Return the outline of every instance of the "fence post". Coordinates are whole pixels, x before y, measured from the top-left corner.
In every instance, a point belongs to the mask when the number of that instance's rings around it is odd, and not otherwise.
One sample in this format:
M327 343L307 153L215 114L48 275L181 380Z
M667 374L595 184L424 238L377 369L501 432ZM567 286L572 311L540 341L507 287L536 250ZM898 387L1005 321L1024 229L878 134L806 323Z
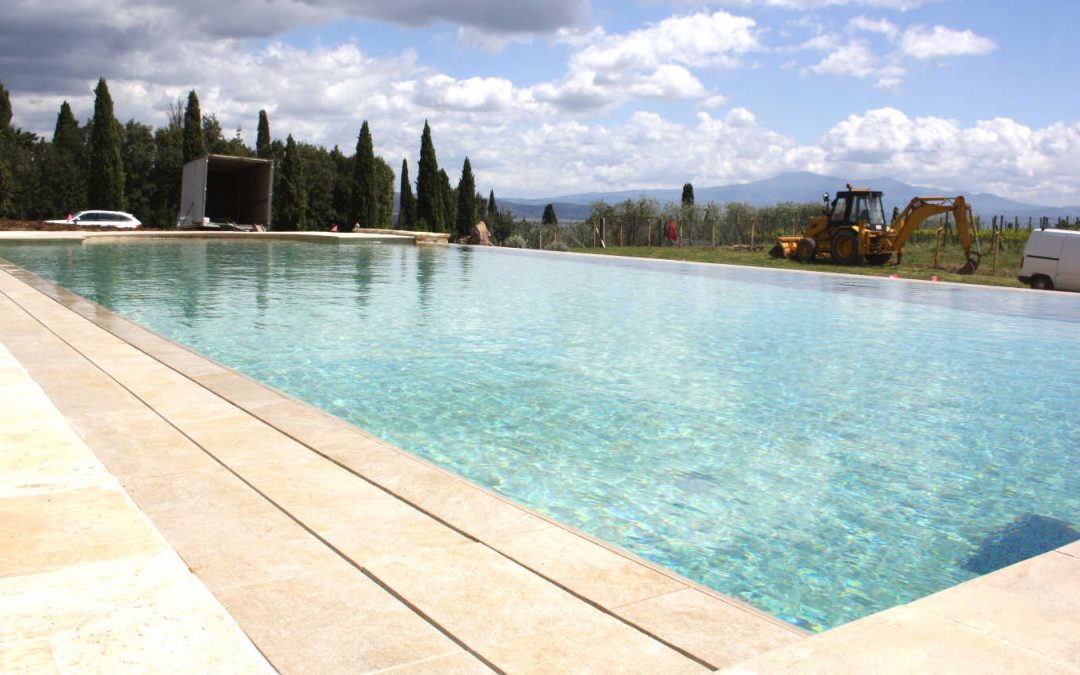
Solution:
M996 274L999 253L1001 242L1001 232L995 227L993 235L993 249L992 270L992 274Z
M934 257L933 268L938 270L939 263L939 259L945 234L945 229L941 227L937 229Z
M756 215L751 217L751 228L750 247L750 251L753 252L755 244L756 226Z

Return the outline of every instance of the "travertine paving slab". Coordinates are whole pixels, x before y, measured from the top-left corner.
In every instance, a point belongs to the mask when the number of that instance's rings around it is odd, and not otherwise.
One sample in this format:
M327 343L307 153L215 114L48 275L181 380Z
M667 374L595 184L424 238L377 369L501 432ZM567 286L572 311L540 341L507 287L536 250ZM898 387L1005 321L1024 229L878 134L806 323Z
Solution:
M417 549L470 544L471 540L364 480L327 461L306 464L302 472L284 472L273 466L245 467L244 476L258 489L284 508L357 563L363 564L369 559Z
M420 610L505 670L527 669L544 654L550 665L571 663L558 655L575 650L577 662L601 672L611 665L618 665L620 670L635 670L642 664L665 665L662 671L694 669L700 665L546 582L480 543L376 559L366 565L381 582L390 586ZM589 649L573 649L574 645L591 645Z
M811 674L872 673L906 675L913 673L947 673L979 675L990 673L1041 674L1078 674L1080 669L1063 662L1051 659L960 624L904 606L844 626L784 648L748 660L721 672L728 673L802 673Z
M923 611L935 614L1048 656L1080 667L1080 559L1054 552L1035 557L918 601L914 605Z
M607 616L597 615L590 620L575 624L572 628L554 629L542 634L530 634L485 648L485 655L506 672L535 674L584 672L605 673L677 674L713 672L711 668L687 658L640 632L628 632L627 626Z
M223 603L263 649L270 661L285 672L350 673L376 671L441 656L462 654L464 650L356 570L340 560L326 559L304 575L253 585L234 587L220 592Z
M490 541L493 547L528 567L602 606L611 608L687 588L684 583L606 548L564 528L551 526L542 529Z
M780 622L764 621L758 614L718 599L692 587L676 592L625 605L615 609L616 614L661 638L705 660L713 666L724 667L754 656L804 640L806 636L796 629Z
M410 664L385 670L379 672L394 675L483 675L496 672L469 654L464 652L447 656L442 656L415 662Z
M39 674L60 673L51 646L47 640L26 640L10 643L0 642L0 672L11 673L32 673Z
M0 577L22 575L37 571L64 567L101 560L122 558L143 554L156 554L167 548L147 522L133 518L130 504L119 489L89 489L0 498Z
M165 671L263 673L271 669L231 619L137 509L4 345L0 345L0 409L8 413L0 427L0 672L161 672Z

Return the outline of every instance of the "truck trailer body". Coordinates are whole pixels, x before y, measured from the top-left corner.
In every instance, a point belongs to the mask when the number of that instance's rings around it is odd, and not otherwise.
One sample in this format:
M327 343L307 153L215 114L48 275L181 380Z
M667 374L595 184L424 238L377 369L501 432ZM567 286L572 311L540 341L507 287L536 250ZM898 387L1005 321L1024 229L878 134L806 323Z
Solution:
M187 163L183 168L180 211L177 223L178 229L270 229L274 161L267 159L210 154Z

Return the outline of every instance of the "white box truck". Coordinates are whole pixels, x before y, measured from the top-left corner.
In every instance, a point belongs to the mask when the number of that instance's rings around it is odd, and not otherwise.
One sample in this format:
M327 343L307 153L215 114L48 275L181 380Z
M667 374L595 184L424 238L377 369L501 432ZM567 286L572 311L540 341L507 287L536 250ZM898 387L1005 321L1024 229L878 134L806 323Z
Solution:
M239 230L270 229L274 161L267 159L211 154L188 162L183 168L180 211L177 223L178 229L218 229Z
M1033 231L1026 245L1020 267L1019 280L1035 289L1052 289L1072 291L1080 291L1080 231L1047 229Z

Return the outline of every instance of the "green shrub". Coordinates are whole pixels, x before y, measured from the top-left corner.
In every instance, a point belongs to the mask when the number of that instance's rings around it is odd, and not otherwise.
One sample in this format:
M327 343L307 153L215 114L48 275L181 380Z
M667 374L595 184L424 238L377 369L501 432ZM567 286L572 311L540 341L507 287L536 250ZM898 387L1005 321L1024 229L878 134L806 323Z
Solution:
M525 238L519 234L513 234L505 239L502 244L504 247L517 248L527 248L527 244Z

